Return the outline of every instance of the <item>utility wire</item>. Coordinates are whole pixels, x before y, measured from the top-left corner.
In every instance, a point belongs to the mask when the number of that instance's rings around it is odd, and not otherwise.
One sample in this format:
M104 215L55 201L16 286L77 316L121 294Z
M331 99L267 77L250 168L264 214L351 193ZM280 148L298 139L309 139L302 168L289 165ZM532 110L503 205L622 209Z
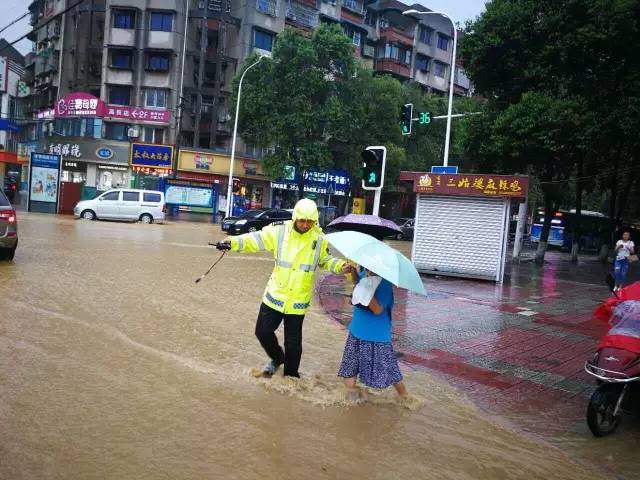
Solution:
M31 33L35 30L38 30L45 27L52 22L58 17L66 13L71 10L85 1L86 0L78 0L77 2L51 18L41 25L10 43L1 48L0 47L0 52L24 39Z
M26 12L25 14L11 22L1 29L0 28L0 33L1 33L11 26L29 15L29 12Z

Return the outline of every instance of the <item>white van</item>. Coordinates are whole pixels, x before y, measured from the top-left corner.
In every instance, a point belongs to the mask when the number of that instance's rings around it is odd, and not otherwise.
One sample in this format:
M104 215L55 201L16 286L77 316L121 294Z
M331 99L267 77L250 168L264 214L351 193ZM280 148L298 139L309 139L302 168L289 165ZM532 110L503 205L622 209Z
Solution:
M140 221L144 223L162 222L165 218L166 206L164 202L164 193L159 191L128 189L114 189L106 192L91 200L82 201L78 202L74 209L74 216L88 220L103 219L123 220Z

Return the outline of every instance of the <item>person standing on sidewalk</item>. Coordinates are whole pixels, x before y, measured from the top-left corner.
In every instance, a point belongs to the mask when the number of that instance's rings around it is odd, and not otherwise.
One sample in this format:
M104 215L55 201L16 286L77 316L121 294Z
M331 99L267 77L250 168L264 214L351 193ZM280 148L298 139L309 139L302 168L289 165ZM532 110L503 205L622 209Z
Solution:
M274 254L275 266L264 292L256 324L255 334L271 360L263 369L263 375L272 376L284 363L284 376L299 377L298 370L302 352L302 326L304 317L312 298L315 273L317 266L334 273L347 273L353 271L354 267L343 260L330 256L328 252L328 242L323 238L322 231L318 225L318 211L315 202L309 199L302 199L295 205L292 220L280 225L269 225L261 230L226 239L218 244L218 248L239 252L251 252L268 251ZM279 344L275 332L284 320L284 351Z
M630 257L635 254L635 244L631 239L629 231L624 231L621 240L618 240L615 247L616 259L614 263L615 290L618 290L622 288L626 282L629 269Z

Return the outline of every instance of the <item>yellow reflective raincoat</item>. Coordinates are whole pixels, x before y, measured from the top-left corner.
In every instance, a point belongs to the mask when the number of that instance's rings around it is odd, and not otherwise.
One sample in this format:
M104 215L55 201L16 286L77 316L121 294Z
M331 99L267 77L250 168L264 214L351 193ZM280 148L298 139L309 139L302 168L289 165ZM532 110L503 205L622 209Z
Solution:
M280 225L270 225L258 231L231 238L231 251L248 252L270 251L274 253L275 266L263 295L263 302L270 307L286 314L303 315L309 307L313 293L313 284L316 267L320 267L334 273L340 273L345 261L330 256L328 252L328 242L323 238L322 231L317 225L318 217L317 207L313 201L304 198L296 204L293 215L293 220ZM311 219L317 223L308 232L301 234L294 229L294 222L298 219Z

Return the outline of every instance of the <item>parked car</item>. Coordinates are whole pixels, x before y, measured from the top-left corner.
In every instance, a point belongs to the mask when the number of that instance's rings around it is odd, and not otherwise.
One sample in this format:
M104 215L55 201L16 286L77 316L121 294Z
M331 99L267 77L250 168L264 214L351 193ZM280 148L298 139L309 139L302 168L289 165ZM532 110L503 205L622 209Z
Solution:
M78 202L74 209L74 216L88 220L102 219L139 221L149 224L155 221L165 221L166 205L164 201L164 193L159 191L127 189L114 189L106 192L93 199Z
M236 235L249 232L257 231L270 224L279 223L292 219L292 214L289 210L279 209L261 208L246 211L240 215L225 218L222 222L222 230L232 235Z
M398 234L394 237L398 240L412 240L414 232L414 219L412 218L399 217L394 219L394 223L399 226L402 231L403 232Z
M16 212L4 193L0 190L0 260L4 259L13 260L18 243L18 238L17 219Z

